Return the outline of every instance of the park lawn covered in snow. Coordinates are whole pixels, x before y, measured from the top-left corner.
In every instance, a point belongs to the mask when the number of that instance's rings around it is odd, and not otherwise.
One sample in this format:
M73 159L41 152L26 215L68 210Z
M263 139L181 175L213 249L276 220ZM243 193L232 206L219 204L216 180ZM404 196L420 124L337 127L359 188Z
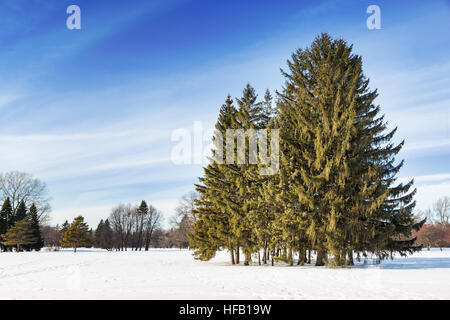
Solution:
M193 260L192 251L173 249L154 249L147 252L111 252L95 249L78 249L76 253L69 250L54 252L43 252L0 253L0 299L7 299L450 299L450 249L423 251L406 258L399 257L392 261L385 261L378 265L373 265L370 258L367 264L353 267L332 269L323 267L305 266L233 266L229 265L228 252L220 252L212 261L204 262Z

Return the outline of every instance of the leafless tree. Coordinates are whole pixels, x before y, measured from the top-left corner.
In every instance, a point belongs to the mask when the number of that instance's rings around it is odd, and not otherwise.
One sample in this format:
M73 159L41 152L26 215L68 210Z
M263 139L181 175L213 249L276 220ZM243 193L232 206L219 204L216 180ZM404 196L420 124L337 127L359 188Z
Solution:
M48 190L45 183L24 172L15 171L11 171L0 175L0 201L3 202L8 196L10 199L12 208L14 214L21 200L24 201L28 209L33 202L38 210L38 217L41 224L48 222L51 208L49 203L51 199L48 194Z
M194 214L195 210L195 203L198 198L198 194L192 191L191 192L183 196L175 210L177 212L171 217L170 223L173 228L170 233L170 236L178 247L180 248L189 246L189 241L188 237L192 230L192 225L196 218Z
M162 216L161 212L151 205L148 208L148 213L147 213L144 221L144 225L145 245L145 250L148 251L152 238L154 231L158 229L162 220Z
M449 223L450 213L450 198L446 196L446 197L438 199L435 203L434 202L433 209L435 214L439 220L440 224L445 225Z
M120 204L113 208L111 213L109 219L111 226L116 233L117 234L119 243L117 244L117 248L122 251L127 249L135 220L135 214L136 208L130 204Z
M180 200L178 205L175 209L175 214L170 218L170 223L174 228L178 228L184 219L185 223L187 219L191 225L195 220L195 215L193 214L195 206L195 202L198 198L198 194L196 192L192 191L187 194L182 196L181 200Z
M41 233L44 241L44 245L48 247L60 247L61 233L58 226L52 227L54 226L43 226L39 229L41 229Z
M142 246L143 239L144 225L145 225L148 214L148 210L140 210L142 209L138 206L134 212L133 211L134 217L134 223L132 233L133 233L132 238L132 249L139 250L137 249L141 250Z

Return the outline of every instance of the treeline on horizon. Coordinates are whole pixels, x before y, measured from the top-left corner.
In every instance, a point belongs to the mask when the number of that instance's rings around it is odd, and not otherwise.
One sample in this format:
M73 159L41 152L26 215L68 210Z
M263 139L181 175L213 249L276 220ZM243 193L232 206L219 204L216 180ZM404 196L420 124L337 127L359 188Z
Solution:
M215 128L225 138L227 129L279 129L280 145L280 170L274 175L260 175L259 170L264 164L249 164L249 149L246 145L246 164L220 164L213 160L207 165L196 189L200 196L194 210L195 220L189 242L198 260L209 260L220 250L229 250L231 264L239 264L240 252L244 254L244 265L250 265L254 256L264 263L282 261L292 265L296 255L298 264L312 263L311 257L314 252L316 266L333 266L352 265L355 258L375 255L381 261L397 253L404 255L420 250L422 246L416 244L412 232L420 229L426 220L417 221L412 213L415 206L413 180L406 183L396 183L396 177L404 162L394 160L404 143L394 144L393 139L396 129L388 130L384 116L380 115L380 107L374 104L378 91L369 89L369 80L363 74L361 57L352 53L352 46L340 39L334 40L327 34L320 34L307 49L297 49L287 62L287 70L282 71L285 81L281 91L276 93L275 102L267 90L263 101L259 101L253 88L247 84L241 98L232 99L229 95L221 107ZM217 144L215 148L226 148Z
M166 230L162 228L163 214L152 205L143 200L139 205L125 204L120 204L112 208L109 217L100 221L95 230L89 227L84 221L84 216L77 216L71 224L67 220L61 225L41 227L45 245L56 250L63 248L73 248L90 247L119 251L125 251L130 250L139 251L143 250L147 251L151 248L189 248L188 236L191 232L191 226L193 222L192 211L197 194L192 192L183 196L169 222L171 227Z

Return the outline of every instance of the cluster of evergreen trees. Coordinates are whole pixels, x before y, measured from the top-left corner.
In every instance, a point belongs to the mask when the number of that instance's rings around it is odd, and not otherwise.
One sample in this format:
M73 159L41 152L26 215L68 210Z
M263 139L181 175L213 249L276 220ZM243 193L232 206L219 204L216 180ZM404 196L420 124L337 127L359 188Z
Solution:
M425 221L415 222L412 212L415 205L413 182L396 184L396 176L404 162L395 162L395 156L401 149L404 143L394 144L392 140L396 130L388 131L384 117L380 115L380 107L374 104L378 91L369 89L369 81L363 74L361 57L352 53L352 47L342 40L335 40L323 33L308 48L295 51L287 62L288 70L282 72L285 82L273 105L271 94L267 91L263 101L258 102L255 90L249 85L244 89L242 98L236 99L236 103L228 96L220 111L216 128L225 138L227 129L251 129L266 128L279 130L280 168L276 174L265 176L259 174L259 164L248 164L248 145L246 164L219 164L212 159L196 187L200 196L193 211L195 218L189 241L198 259L210 260L218 250L229 249L231 264L239 263L240 251L244 254L246 264L250 264L253 256L258 255L259 262L284 261L292 265L297 254L297 264L311 263L311 252L315 253L317 265L339 266L353 263L353 258L374 254L381 260L397 252L403 255L420 249L410 237L412 231L420 229Z
M39 226L38 212L36 207L33 203L28 210L24 201L21 201L15 210L13 210L10 199L8 196L3 203L0 213L0 247L2 251L11 251L15 247L17 252L24 250L29 251L34 250L39 251L44 245Z

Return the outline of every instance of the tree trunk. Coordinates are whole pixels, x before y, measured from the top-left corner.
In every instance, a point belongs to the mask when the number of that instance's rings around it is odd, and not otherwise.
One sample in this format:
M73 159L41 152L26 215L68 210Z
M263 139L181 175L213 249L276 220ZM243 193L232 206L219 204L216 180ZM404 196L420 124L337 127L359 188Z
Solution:
M236 259L235 257L235 263L239 265L240 261L240 250L239 246L237 246L235 252Z
M244 265L248 266L249 265L250 265L252 260L251 255L247 250L244 250Z
M311 248L308 249L308 254L307 263L310 264L311 264Z
M287 258L288 262L290 266L293 266L293 252L291 248L288 249Z
M324 266L325 264L325 259L326 251L323 249L318 249L317 252L317 257L315 266Z
M77 247L74 247L74 252L76 252Z
M352 266L354 265L353 256L353 252L350 248L347 253L348 257L347 261L347 265Z
M235 263L234 250L232 248L228 251L230 251L230 260L232 265L235 265Z
M267 246L265 242L263 249L263 264L267 264L267 255L266 257Z

